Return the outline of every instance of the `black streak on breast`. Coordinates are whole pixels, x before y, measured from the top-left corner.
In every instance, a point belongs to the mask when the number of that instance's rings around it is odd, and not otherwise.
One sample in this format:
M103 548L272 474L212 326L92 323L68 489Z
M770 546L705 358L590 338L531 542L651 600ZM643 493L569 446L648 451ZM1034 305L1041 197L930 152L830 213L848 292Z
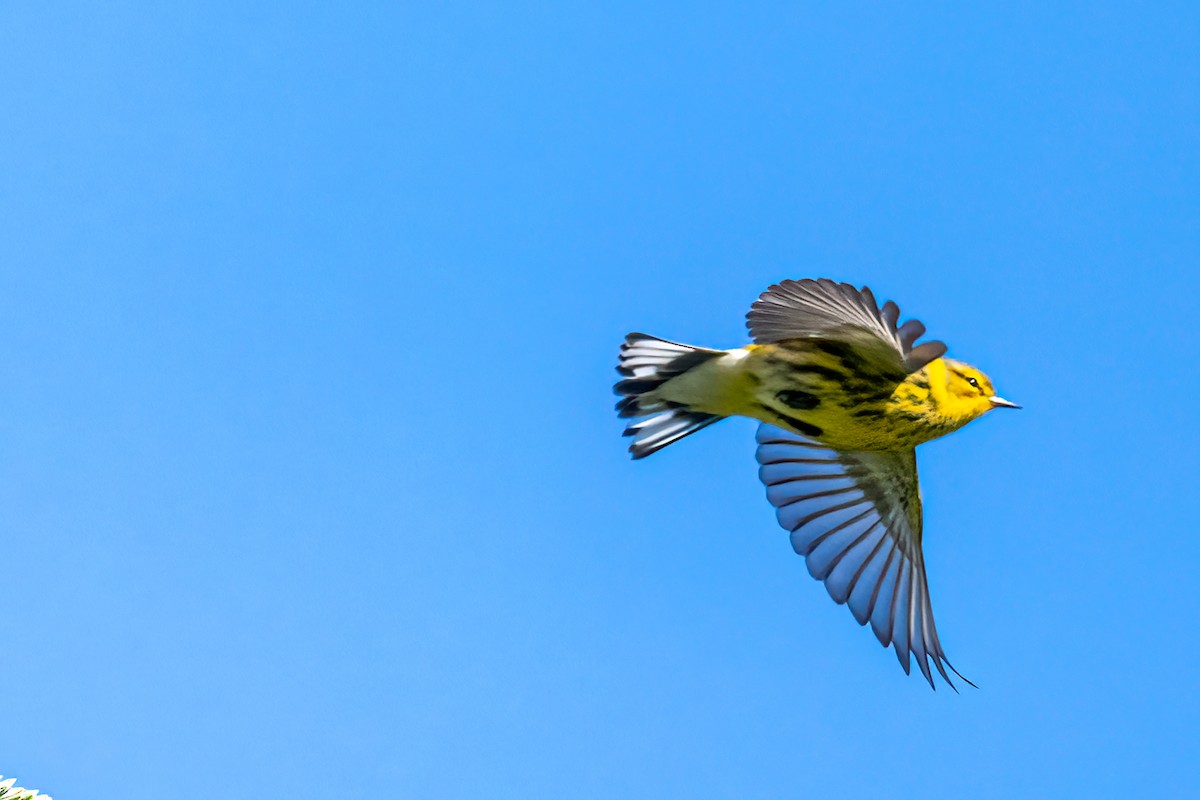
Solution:
M818 364L794 363L778 356L768 356L767 364L773 367L779 368L784 372L798 375L803 374L815 375L829 381L840 382L846 379L847 375L831 367Z
M785 390L777 393L777 397L781 402L794 409L799 410L811 410L817 408L820 404L820 398L815 395L808 392L797 390Z
M813 438L820 438L823 434L823 430L816 426L795 418L775 412L780 419L795 430L806 436Z
M863 359L857 354L851 346L846 343L834 340L820 340L815 344L818 349L837 359L849 372L860 372L864 367Z

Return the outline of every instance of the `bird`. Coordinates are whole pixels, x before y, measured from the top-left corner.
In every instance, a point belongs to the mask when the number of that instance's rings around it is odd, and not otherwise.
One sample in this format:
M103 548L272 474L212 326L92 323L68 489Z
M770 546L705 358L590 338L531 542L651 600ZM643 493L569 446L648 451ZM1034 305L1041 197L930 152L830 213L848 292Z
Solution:
M743 416L760 422L756 437L760 479L795 552L804 557L811 576L822 582L835 603L847 605L859 625L869 625L883 647L891 646L906 675L913 660L932 689L937 690L930 663L954 691L958 690L946 669L973 687L947 660L935 627L922 548L922 506L915 447L954 431L996 409L1021 407L999 396L989 378L977 368L945 357L948 347L941 341L919 341L927 329L915 318L899 324L900 308L892 301L879 305L870 289L823 278L772 284L752 305L746 318L752 344L729 350L702 348L634 332L624 338L617 368L621 378L615 385L618 417L632 419L624 431L633 459L642 459L726 417Z

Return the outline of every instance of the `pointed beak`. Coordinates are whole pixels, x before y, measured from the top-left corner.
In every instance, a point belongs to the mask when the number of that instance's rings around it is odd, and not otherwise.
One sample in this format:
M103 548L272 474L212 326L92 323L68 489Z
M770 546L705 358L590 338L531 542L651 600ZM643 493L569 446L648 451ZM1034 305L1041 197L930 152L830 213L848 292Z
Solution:
M1004 408L1021 409L1021 406L998 396L993 396L989 398L993 408Z

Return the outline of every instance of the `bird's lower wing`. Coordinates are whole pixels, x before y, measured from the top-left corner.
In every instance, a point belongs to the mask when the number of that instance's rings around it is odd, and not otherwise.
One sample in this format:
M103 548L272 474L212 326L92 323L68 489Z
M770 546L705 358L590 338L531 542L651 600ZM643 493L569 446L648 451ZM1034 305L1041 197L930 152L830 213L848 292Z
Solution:
M906 673L910 672L910 654L915 657L922 674L935 689L929 661L953 689L946 667L961 677L945 658L936 632L921 548L921 507L914 450L897 453L835 451L815 441L764 423L757 434L760 475L781 526L790 532L794 550L805 558L810 574L823 582L836 603L847 605L860 625L869 624L883 646L891 645Z

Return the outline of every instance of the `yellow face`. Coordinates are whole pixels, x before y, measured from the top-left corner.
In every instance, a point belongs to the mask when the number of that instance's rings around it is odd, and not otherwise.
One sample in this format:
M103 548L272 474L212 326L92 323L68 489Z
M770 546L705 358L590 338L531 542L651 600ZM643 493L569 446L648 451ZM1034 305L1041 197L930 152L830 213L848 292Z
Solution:
M946 359L946 390L947 398L953 409L952 414L959 417L976 418L996 407L1019 408L1017 405L997 396L990 380L983 372L969 365Z

